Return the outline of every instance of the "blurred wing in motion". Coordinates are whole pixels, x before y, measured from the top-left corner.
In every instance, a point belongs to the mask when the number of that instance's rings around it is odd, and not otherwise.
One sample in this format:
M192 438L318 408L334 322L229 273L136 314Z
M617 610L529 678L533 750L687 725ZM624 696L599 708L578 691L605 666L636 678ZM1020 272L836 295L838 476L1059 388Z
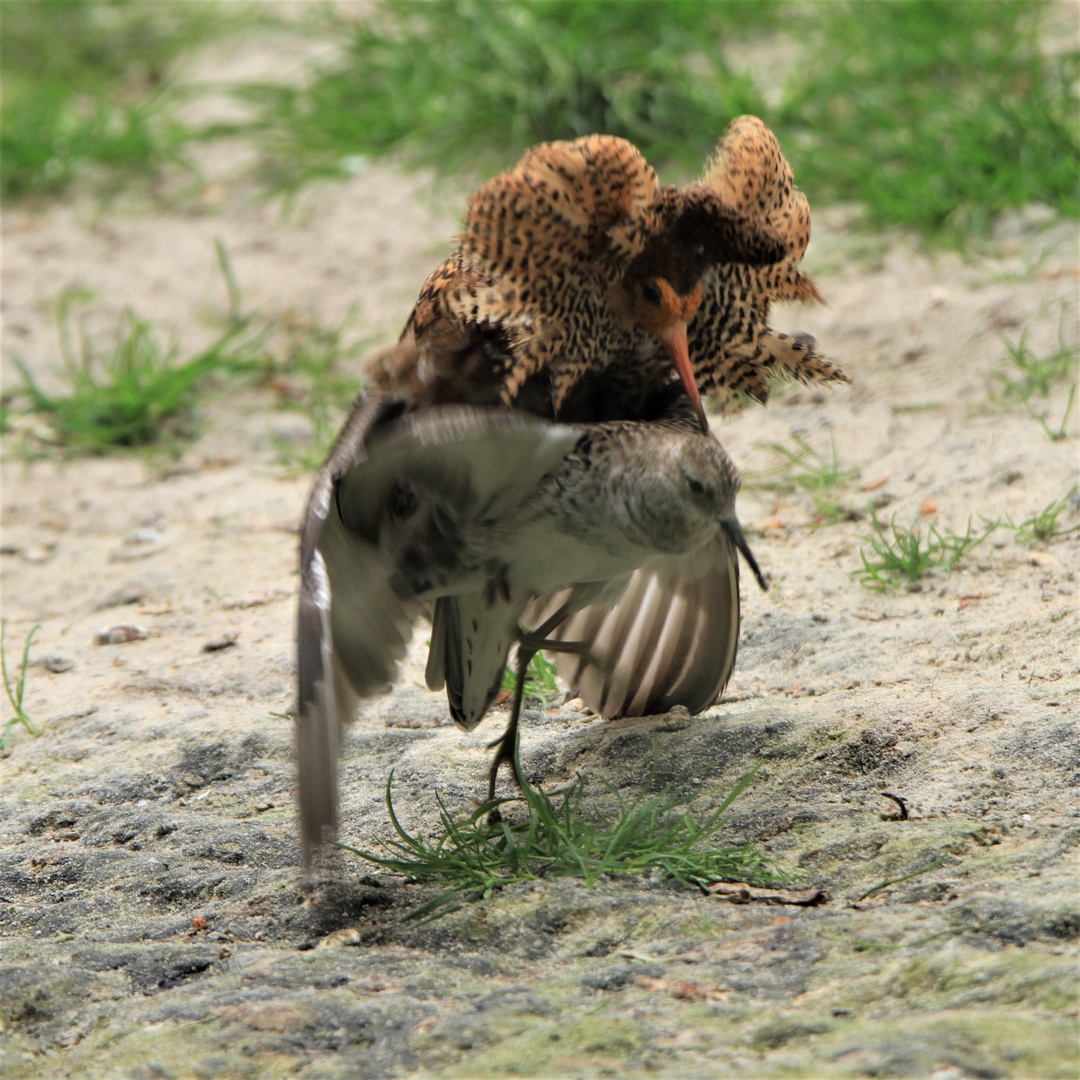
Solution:
M352 718L357 699L388 691L405 656L422 595L457 585L479 589L487 576L461 537L470 524L497 519L521 501L564 458L580 436L574 429L552 425L523 412L451 406L404 415L402 401L374 395L360 398L325 466L319 473L306 512L301 541L301 586L298 620L298 710L297 745L301 830L305 866L310 866L312 854L337 827L337 768L340 725ZM446 671L445 653L429 662L429 672Z

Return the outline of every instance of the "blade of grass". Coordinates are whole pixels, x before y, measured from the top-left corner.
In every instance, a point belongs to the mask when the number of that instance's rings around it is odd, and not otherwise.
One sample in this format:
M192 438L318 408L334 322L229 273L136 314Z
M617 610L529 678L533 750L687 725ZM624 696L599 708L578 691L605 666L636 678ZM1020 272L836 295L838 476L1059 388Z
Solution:
M912 879L935 869L943 864L949 856L948 852L932 863L922 868L900 877L883 881L867 891L852 902L852 906L872 897L889 887Z
M0 739L0 751L6 750L11 733L16 725L22 725L31 735L38 736L40 732L23 709L23 701L30 646L35 633L42 628L36 624L25 637L19 675L14 684L9 674L6 659L6 620L0 619L0 668L8 701L15 712L15 716L6 721Z

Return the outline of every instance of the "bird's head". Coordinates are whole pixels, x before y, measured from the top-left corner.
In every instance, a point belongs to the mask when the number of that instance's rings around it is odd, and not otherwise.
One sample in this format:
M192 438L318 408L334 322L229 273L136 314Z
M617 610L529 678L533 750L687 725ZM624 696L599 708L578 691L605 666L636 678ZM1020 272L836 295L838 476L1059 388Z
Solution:
M777 233L766 224L724 204L714 191L698 183L682 188L664 187L655 201L626 234L637 249L622 279L635 322L664 346L693 406L704 424L705 418L688 349L687 329L702 301L702 277L709 267L727 262L761 265L774 263L786 257L786 247Z
M679 292L669 280L660 274L650 274L631 281L629 288L631 308L634 318L640 327L664 346L695 410L705 426L706 420L689 355L687 336L687 328L701 303L702 291L700 276L685 295Z

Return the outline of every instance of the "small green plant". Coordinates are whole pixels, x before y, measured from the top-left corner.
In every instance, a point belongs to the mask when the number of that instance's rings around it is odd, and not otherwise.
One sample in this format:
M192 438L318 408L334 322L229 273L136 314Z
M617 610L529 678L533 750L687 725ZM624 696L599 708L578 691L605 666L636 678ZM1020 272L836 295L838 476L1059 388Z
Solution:
M1056 426L1052 427L1048 421L1049 410L1036 411L1032 406L1028 398L1023 399L1023 403L1030 416L1038 422L1050 440L1056 442L1068 437L1067 426L1074 402L1076 385L1070 387L1065 409L1060 423Z
M1065 309L1063 305L1060 315L1058 333L1058 347L1043 357L1037 357L1028 345L1028 330L1024 330L1015 344L1005 338L1001 338L1014 369L1006 372L995 372L994 377L1000 386L999 395L1001 399L1020 400L1026 404L1032 395L1048 396L1053 383L1069 374L1076 364L1078 351L1065 343Z
M48 414L59 443L71 448L100 454L119 447L136 447L157 443L167 434L186 434L181 422L189 415L197 387L208 375L230 369L247 343L242 338L251 320L234 320L208 348L185 362L176 362L179 351L175 341L163 350L151 324L127 308L121 316L111 353L100 355L80 325L75 346L71 309L76 298L66 293L57 306L63 368L70 392L56 397L45 392L20 360L15 363L23 379L22 393L30 400L31 409Z
M837 486L843 486L859 475L859 469L841 470L833 436L830 431L831 451L829 458L817 450L802 436L793 432L790 437L795 445L794 449L777 442L762 443L757 445L775 452L783 459L780 465L753 475L752 485L767 490L791 491L797 488L811 492L821 492Z
M610 784L605 785L618 802L618 815L612 820L584 808L585 778L580 778L553 798L525 783L522 797L530 813L526 821L509 823L491 812L515 800L499 799L483 804L464 818L455 817L439 798L441 834L432 840L407 832L392 807L392 772L386 785L386 803L398 840L380 841L386 856L344 845L347 850L380 867L403 874L411 881L443 885L441 894L405 916L409 920L430 921L485 898L506 885L548 877L579 877L591 888L602 878L623 875L657 875L702 887L719 879L763 883L788 880L786 875L752 845L713 846L712 839L724 823L726 811L751 780L756 769L744 777L718 808L699 822L688 811L678 812L688 800L672 794L669 786L656 795L626 801Z
M1017 525L1010 520L993 523L984 518L984 524L999 524L1005 528L1013 530L1016 543L1024 545L1037 541L1044 542L1080 531L1080 523L1067 528L1059 528L1058 523L1061 515L1076 498L1080 485L1074 485L1072 489L1062 498L1051 503Z
M1028 345L1028 333L1025 329L1015 344L1002 337L1012 367L1009 371L993 373L999 388L997 394L991 393L991 398L1000 401L1019 400L1031 417L1037 421L1051 441L1060 441L1068 436L1067 425L1072 411L1076 390L1075 384L1070 387L1065 409L1060 423L1052 427L1048 420L1048 409L1037 410L1031 402L1035 395L1047 398L1054 382L1068 376L1075 367L1077 360L1077 349L1067 344L1065 338L1066 309L1063 304L1060 314L1058 332L1058 347L1043 357L1037 357Z
M537 652L530 662L527 671L524 693L526 697L530 696L539 698L546 704L557 696L559 691L556 679L557 672L556 665L544 657L543 653ZM513 691L516 685L517 673L515 665L508 665L504 674L502 685L503 691Z
M889 587L917 582L929 569L942 569L950 573L961 558L986 539L999 526L1000 522L985 522L986 530L976 535L972 531L972 523L969 517L965 534L960 535L948 529L941 532L933 521L927 524L925 532L916 524L906 528L896 526L895 515L887 529L877 518L876 511L872 503L868 506L873 534L859 537L869 543L872 555L868 556L865 548L860 548L861 568L851 572L853 577L858 577L864 586L875 591L883 591Z
M40 732L23 709L23 700L29 652L33 636L41 628L38 624L30 630L25 640L18 679L13 683L8 671L5 646L6 620L0 620L0 665L7 697L16 715L5 722L0 739L0 752L5 751L12 732L17 725L21 725L32 735L37 736Z
M831 451L828 457L816 449L802 436L794 432L790 435L795 448L776 442L756 444L777 454L782 458L780 464L762 471L744 474L746 486L771 491L791 492L798 489L808 492L814 504L815 510L812 527L834 524L840 521L856 519L862 515L841 505L831 489L844 486L859 475L859 469L841 469L832 432L830 436Z

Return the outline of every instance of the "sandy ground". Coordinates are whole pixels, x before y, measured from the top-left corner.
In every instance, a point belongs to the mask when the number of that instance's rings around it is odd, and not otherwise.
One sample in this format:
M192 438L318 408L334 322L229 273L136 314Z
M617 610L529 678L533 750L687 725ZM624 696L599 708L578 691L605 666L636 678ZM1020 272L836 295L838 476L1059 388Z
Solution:
M398 921L429 894L344 859L339 880L304 889L298 872L291 723L275 716L293 704L297 523L310 481L276 465L273 434L302 437L304 427L256 392L222 391L204 408L204 433L180 459L26 457L20 435L7 437L3 470L3 604L9 651L37 623L24 703L42 735L15 734L0 770L0 1077L932 1076L936 1079L1076 1076L1076 855L1080 834L1078 535L1024 546L999 529L950 575L934 571L913 590L868 591L855 578L866 521L815 528L809 496L768 490L759 475L779 461L765 444L797 434L859 474L838 491L843 505L963 532L969 518L1026 517L1068 494L1077 480L1077 439L1051 440L1019 404L993 403L994 373L1009 370L1001 334L1043 355L1077 335L1076 227L1033 211L1004 220L987 255L927 257L900 236L866 239L843 209L818 213L807 263L831 306L777 312L779 327L811 331L851 375L853 386L825 393L794 387L716 430L748 476L739 511L772 587L766 596L744 581L744 644L725 700L705 714L604 722L564 709L529 714L524 736L525 768L535 780L562 782L578 773L636 792L656 752L658 781L695 786L694 810L713 807L751 765L763 767L736 806L728 836L756 839L830 901L813 909L736 905L658 882L590 889L566 880L513 888L419 930ZM48 381L59 357L50 306L65 289L93 289L89 332L106 341L124 305L179 335L186 351L211 340L225 301L212 241L225 241L249 309L306 313L332 324L354 309L356 334L377 344L398 331L425 275L448 248L465 191L378 165L350 181L310 189L290 214L252 198L226 148L213 165L220 173L199 203L162 213L136 201L7 210L3 238L4 380L17 356ZM436 824L435 789L461 809L479 795L497 714L470 737L450 727L444 700L422 689L423 633L400 688L366 705L346 744L343 838L363 844L390 833L381 791L393 767L405 822L428 830ZM866 890L940 861L937 867L853 906ZM1034 403L1060 420L1068 386ZM137 626L136 640L100 645L100 631ZM909 801L911 820L897 821L883 790ZM1080 521L1074 499L1059 524Z

